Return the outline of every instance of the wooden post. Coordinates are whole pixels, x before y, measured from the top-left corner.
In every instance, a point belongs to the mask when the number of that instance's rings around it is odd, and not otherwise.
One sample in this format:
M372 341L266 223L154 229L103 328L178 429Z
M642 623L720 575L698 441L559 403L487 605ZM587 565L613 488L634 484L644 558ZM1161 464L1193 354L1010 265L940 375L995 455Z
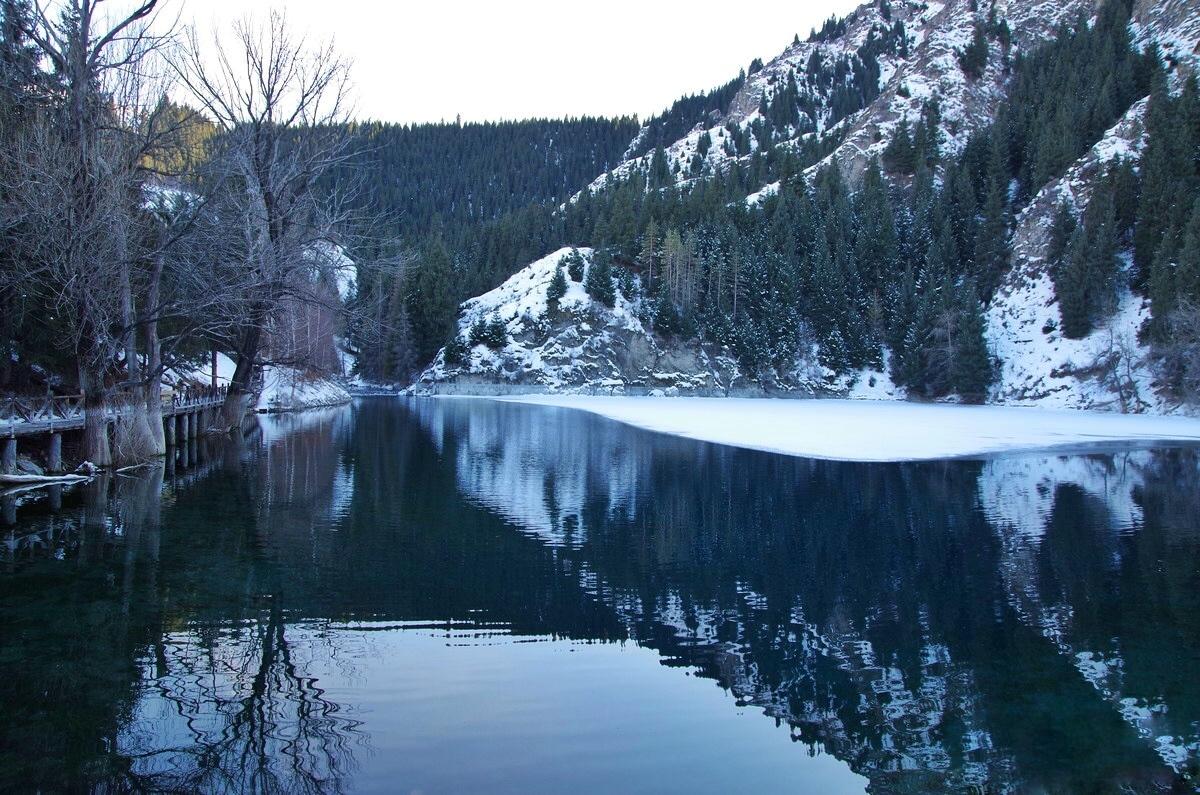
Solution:
M47 456L47 472L56 473L63 471L62 452L62 433L57 431L52 431L50 435L50 441Z
M176 433L177 439L177 443L182 446L187 438L187 421L186 414L182 412L176 415L177 429Z
M61 510L62 506L62 494L63 486L56 484L48 487L50 507L52 512L57 512Z
M0 460L0 472L7 474L13 474L16 472L17 458L17 441L15 436L9 436L4 442L2 457Z
M165 443L168 448L174 447L176 443L176 418L172 415L168 415L163 418L165 437Z
M0 498L2 502L3 522L5 524L11 526L16 524L17 504L16 497L11 495Z
M195 439L197 435L197 431L198 421L196 412L191 412L188 416L188 439L191 440Z

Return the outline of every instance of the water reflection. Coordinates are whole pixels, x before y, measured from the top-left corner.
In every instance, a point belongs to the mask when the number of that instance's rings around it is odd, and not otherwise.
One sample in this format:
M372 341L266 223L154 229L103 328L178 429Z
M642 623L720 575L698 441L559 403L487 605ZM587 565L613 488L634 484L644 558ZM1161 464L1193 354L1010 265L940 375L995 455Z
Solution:
M225 445L201 439L185 458L20 504L0 546L0 701L0 788L261 791L610 789L617 775L630 791L862 789L873 791L1191 791L1200 751L1200 540L1200 458L1187 449L889 465L860 465L789 458L658 436L566 410L471 401L367 401L354 407L266 420L260 431ZM734 699L687 687L689 674L718 682ZM795 742L780 744L763 712L779 721Z
M627 431L618 425L558 409L430 402L411 409L454 463L463 493L560 548L588 592L613 609L633 636L671 658L696 664L748 702L790 723L801 740L821 743L885 789L1191 788L1200 754L1196 670L1200 670L1198 460L1194 450L1143 451L1087 456L1013 456L975 462L862 465L788 458Z

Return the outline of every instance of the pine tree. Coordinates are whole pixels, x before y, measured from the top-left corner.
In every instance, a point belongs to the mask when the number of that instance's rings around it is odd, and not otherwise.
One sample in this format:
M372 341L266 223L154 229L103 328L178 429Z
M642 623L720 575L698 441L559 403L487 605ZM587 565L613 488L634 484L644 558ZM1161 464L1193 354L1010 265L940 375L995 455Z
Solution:
M417 359L422 362L429 361L452 332L456 304L453 287L454 275L449 256L443 243L435 238L428 246L413 275L408 304L408 312L412 327Z
M889 171L902 174L913 174L916 162L916 155L912 137L906 119L901 117L883 154L883 162Z
M1200 301L1200 197L1193 204L1188 223L1184 231L1177 258L1175 278L1175 290L1178 298L1187 299L1195 303Z
M395 315L391 321L391 331L388 342L390 357L388 379L395 383L409 383L417 365L412 328L407 308L402 302L398 302Z
M1106 181L1096 185L1082 221L1072 233L1064 255L1052 273L1059 304L1063 335L1069 338L1082 338L1091 332L1097 322L1114 310L1121 266L1117 257L1118 238L1115 208L1111 183Z
M561 263L555 269L554 275L547 289L547 300L548 308L551 314L557 313L559 309L559 302L566 294L568 287L566 279Z
M865 276L869 291L874 292L892 276L899 257L895 226L895 217L878 161L873 160L866 173L857 197L857 211L855 215L855 231L854 252L859 272Z
M585 263L583 257L577 249L573 249L566 259L567 267L567 271L573 281L580 282L584 279Z
M1090 247L1086 227L1080 223L1073 232L1058 266L1052 274L1059 306L1062 333L1065 337L1076 339L1086 336L1092 330L1088 302L1088 278Z
M956 343L952 368L952 378L954 390L964 401L972 403L983 403L992 379L992 368L986 342L983 308L975 296L980 289L968 279L958 291Z
M610 308L615 305L615 291L613 282L610 256L604 252L597 252L593 257L592 262L587 272L584 288L592 299Z
M975 25L971 43L962 51L957 54L963 73L973 80L978 79L986 68L988 57L988 43L983 25L977 21Z
M974 264L981 298L988 302L999 286L1007 267L1007 236L1008 222L1006 212L1006 177L998 140L994 137L987 178L987 191L982 209L982 218L977 229L974 247Z

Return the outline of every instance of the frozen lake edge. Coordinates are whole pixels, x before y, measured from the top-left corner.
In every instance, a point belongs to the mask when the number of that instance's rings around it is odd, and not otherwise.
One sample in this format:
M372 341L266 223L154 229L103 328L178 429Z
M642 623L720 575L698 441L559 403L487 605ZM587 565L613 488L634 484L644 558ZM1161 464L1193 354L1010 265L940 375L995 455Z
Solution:
M635 397L534 394L479 399L580 410L643 429L714 443L803 457L866 462L913 461L993 455L1012 452L1075 451L1121 444L1149 445L1200 442L1200 419L1172 416L1142 415L1000 406L973 406L887 401L820 399L791 400L777 399L672 397Z

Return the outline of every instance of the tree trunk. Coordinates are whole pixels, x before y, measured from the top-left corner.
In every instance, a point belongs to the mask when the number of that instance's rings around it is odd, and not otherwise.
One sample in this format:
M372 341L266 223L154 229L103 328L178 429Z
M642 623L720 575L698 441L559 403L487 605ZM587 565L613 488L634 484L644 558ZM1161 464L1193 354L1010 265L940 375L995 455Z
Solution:
M156 256L152 265L146 301L149 313L145 327L147 358L145 400L151 455L157 457L166 455L166 444L161 401L162 379L161 345L157 328L157 316L163 265L161 256Z
M227 429L239 428L246 413L251 393L251 383L261 337L262 329L260 324L256 322L244 331L242 342L236 354L236 367L230 382L222 409L221 426Z
M116 231L121 295L122 348L124 352L129 392L127 397L123 402L121 415L114 424L115 451L114 461L122 465L140 463L161 453L148 416L148 403L142 382L142 374L137 347L137 320L132 289L126 233L123 225L119 223Z
M103 376L99 373L89 372L87 365L80 365L80 384L84 397L84 420L83 451L84 459L99 467L110 467L112 463L111 449L109 444L107 403L103 385Z

